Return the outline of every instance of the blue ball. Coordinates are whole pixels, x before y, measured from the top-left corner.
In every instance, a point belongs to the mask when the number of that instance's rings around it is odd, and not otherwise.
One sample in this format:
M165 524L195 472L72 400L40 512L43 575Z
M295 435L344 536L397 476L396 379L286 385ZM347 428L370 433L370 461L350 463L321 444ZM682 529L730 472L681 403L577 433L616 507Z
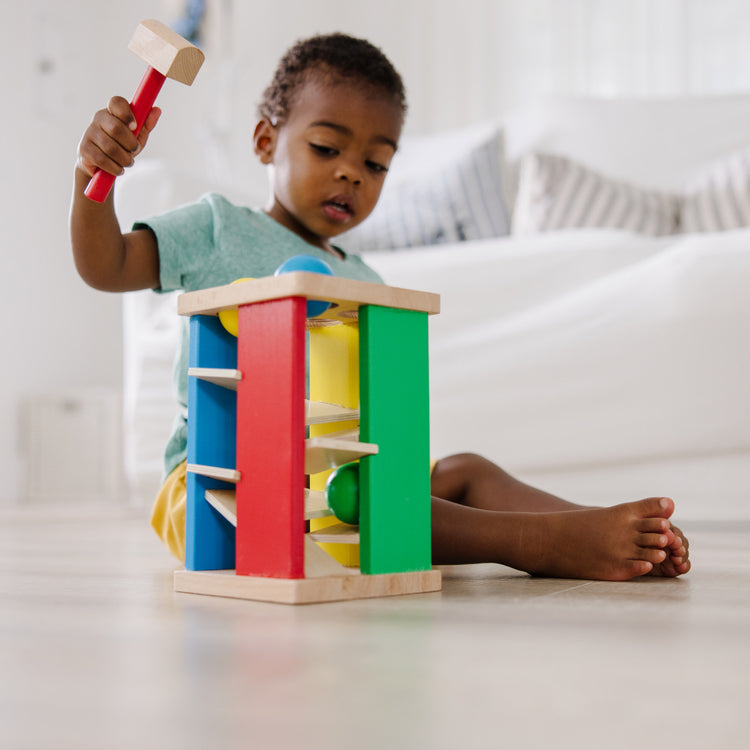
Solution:
M288 273L298 271L323 274L328 275L334 275L332 270L326 262L314 256L308 255L299 255L288 259L281 264L276 270L274 275L278 276L284 273ZM308 318L317 317L327 310L330 306L329 302L318 300L308 300L306 314Z

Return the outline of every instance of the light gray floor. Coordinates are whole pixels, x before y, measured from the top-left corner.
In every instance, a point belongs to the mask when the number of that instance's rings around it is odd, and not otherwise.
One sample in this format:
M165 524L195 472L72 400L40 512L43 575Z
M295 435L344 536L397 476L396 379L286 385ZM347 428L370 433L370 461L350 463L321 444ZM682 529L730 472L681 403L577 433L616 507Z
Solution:
M73 511L67 517L14 512L0 515L0 747L11 750L26 748L202 748L345 748L353 750L368 748L750 748L750 524L680 524L691 539L692 572L681 580L645 580L621 584L535 579L495 565L444 568L444 591L435 594L298 607L237 601L172 593L170 575L175 566L142 520L123 513L89 517Z

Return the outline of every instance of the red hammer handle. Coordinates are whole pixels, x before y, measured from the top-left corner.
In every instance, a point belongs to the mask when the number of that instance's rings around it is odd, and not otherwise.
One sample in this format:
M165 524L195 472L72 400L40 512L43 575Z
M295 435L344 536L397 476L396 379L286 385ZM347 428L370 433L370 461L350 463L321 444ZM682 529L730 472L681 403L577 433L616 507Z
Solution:
M147 117L166 78L163 74L149 66L146 71L130 103L131 108L136 119L136 127L133 134L138 135ZM87 197L96 202L101 203L105 201L110 192L115 180L115 176L98 168L83 192Z

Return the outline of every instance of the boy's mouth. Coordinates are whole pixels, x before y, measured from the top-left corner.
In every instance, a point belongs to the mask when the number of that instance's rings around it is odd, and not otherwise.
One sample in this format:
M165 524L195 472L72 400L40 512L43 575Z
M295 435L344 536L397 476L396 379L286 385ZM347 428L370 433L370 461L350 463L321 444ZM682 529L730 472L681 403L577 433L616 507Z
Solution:
M347 222L353 217L354 212L352 199L346 195L339 195L323 203L323 207L325 214L332 220L341 223Z

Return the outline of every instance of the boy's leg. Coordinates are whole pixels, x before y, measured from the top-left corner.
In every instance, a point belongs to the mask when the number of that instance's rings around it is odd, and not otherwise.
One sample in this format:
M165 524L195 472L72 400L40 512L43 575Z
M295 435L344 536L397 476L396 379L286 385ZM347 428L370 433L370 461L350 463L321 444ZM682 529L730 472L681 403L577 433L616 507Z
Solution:
M440 564L498 562L535 574L567 577L622 580L645 574L676 576L689 571L688 546L685 536L668 521L675 507L671 500L654 498L607 508L588 508L570 503L518 481L487 460L470 453L442 459L435 467L432 478L432 535L433 563Z
M476 454L464 453L449 456L438 461L431 474L431 490L433 495L464 505L487 510L504 511L545 512L580 509L584 507L567 501L526 484L513 477L492 462Z

